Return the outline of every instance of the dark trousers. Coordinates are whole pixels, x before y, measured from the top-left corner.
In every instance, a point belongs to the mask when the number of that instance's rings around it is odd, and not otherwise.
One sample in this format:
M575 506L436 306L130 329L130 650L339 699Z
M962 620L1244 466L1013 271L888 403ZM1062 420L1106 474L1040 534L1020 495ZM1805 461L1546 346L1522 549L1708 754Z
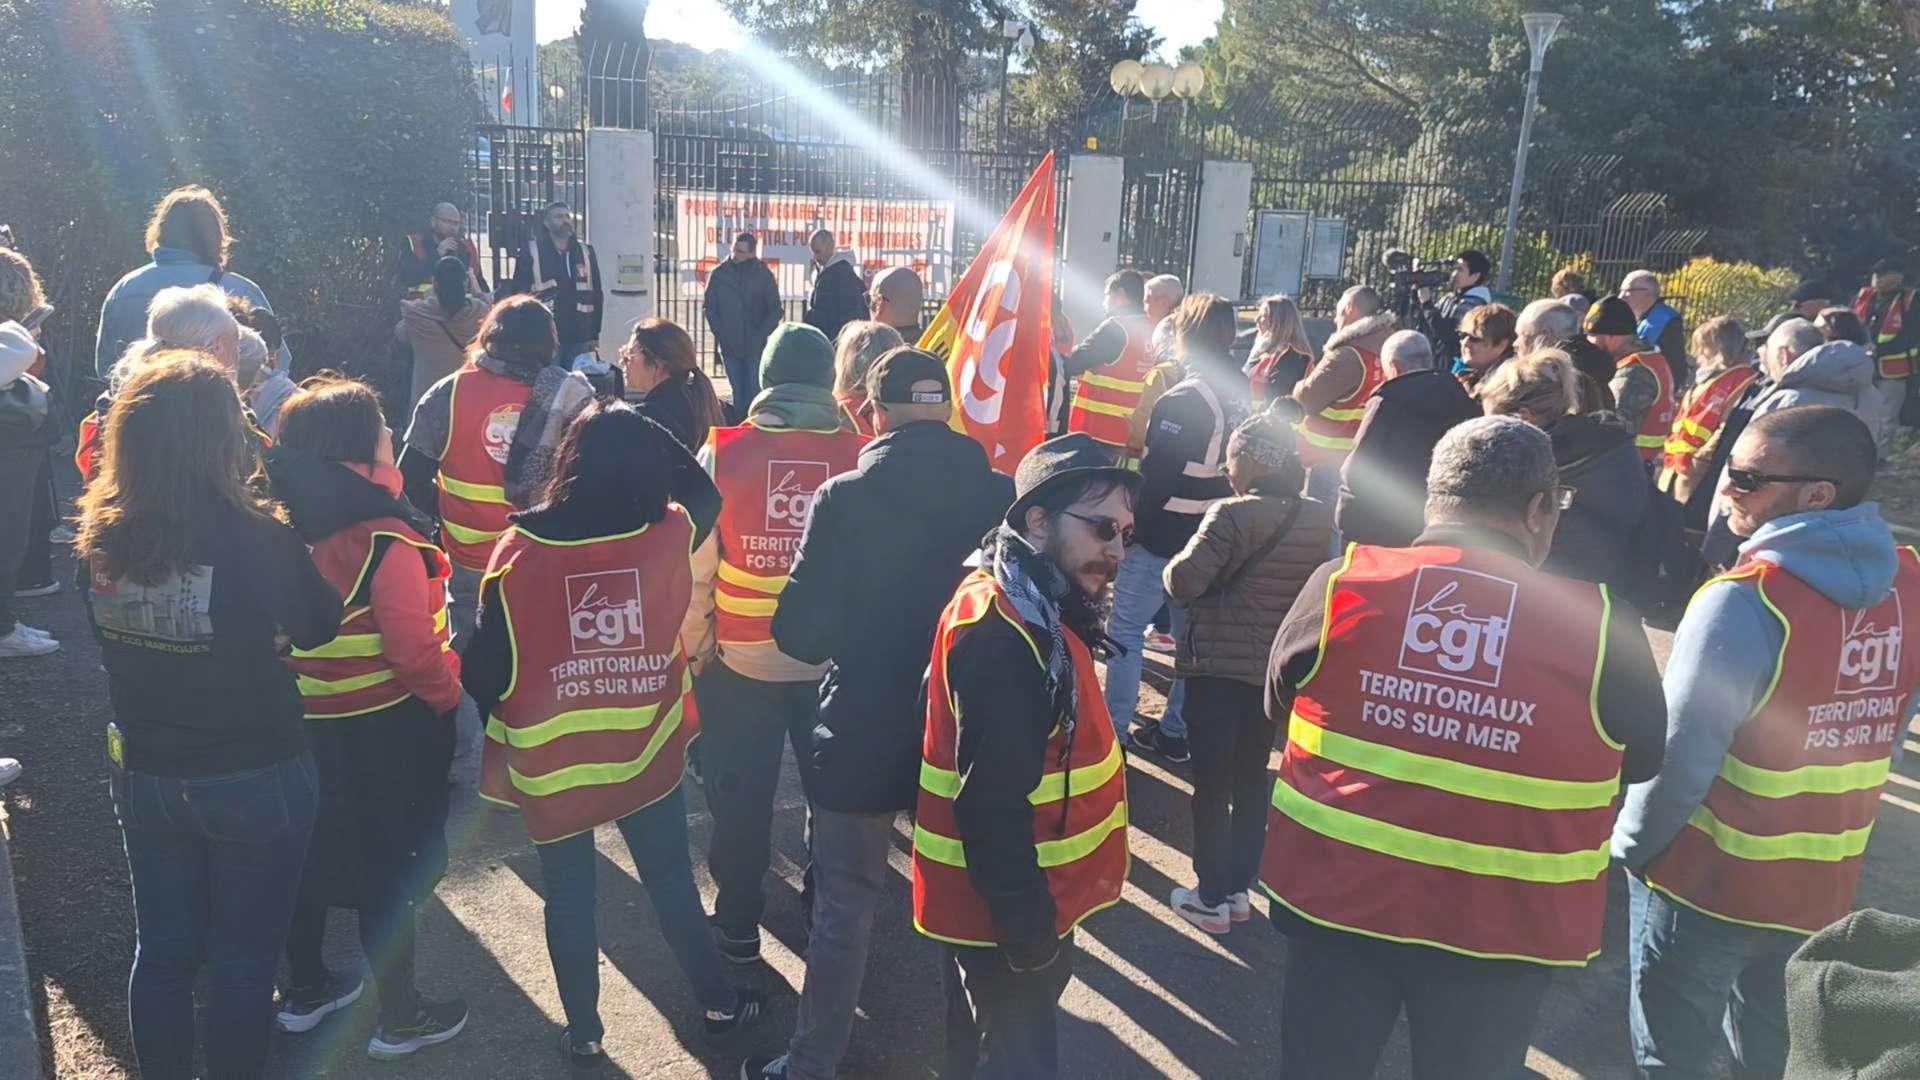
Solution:
M274 967L284 943L317 803L317 774L311 754L304 752L276 764L224 775L178 779L110 768L110 789L126 847L136 915L136 950L129 983L129 1011L135 1056L144 1080L186 1080L194 1076L194 978L204 970L204 1055L206 1080L256 1080L263 1072L269 1045Z
M377 990L382 1025L398 1025L415 1019L418 1009L414 975L416 913L446 870L447 771L453 748L452 715L437 715L418 698L410 699L367 715L310 722L308 731L319 771L321 806L287 943L290 979L295 989L316 986L327 976L321 955L328 907L348 907L358 911L360 940Z
M735 993L722 972L722 961L707 928L690 864L683 789L677 785L671 793L615 822L628 847L641 883L647 892L663 937L706 1011L728 1011L735 1006ZM605 1032L598 1014L599 958L596 916L596 851L591 830L554 842L536 845L543 871L546 939L564 1012L575 1043L600 1040Z
M947 1002L946 1047L942 1080L969 1080L976 1075L1001 1080L1040 1080L1058 1075L1057 1034L1058 1002L1072 976L1073 942L1071 935L1061 941L1061 955L1046 970L1017 974L1007 964L999 949L948 945L944 949L943 975Z
M783 743L790 738L797 754L808 752L817 707L818 689L816 682L765 682L744 677L716 660L694 682L701 723L701 765L708 807L714 818L708 861L717 892L713 917L721 932L736 940L755 939L765 904L764 879L770 864L770 837L774 798L780 775Z
M34 480L35 490L34 501L25 554L16 573L16 588L40 587L53 581L50 533L57 523L55 496L51 473L51 452L42 455L38 474Z
M1409 1020L1413 1080L1501 1079L1522 1069L1534 1021L1552 975L1545 966L1454 957L1425 946L1396 944L1333 931L1290 936L1281 1011L1280 1076L1285 1080L1368 1080L1403 1008Z
M47 497L43 472L46 467L46 451L42 446L0 451L0 637L14 629L13 593L19 584L31 584L19 579L27 576L33 543L32 531L38 499ZM41 528L39 539L42 548L46 545L46 528Z
M1275 732L1265 715L1262 688L1231 679L1205 676L1189 678L1185 710L1193 770L1192 819L1194 836L1193 859L1201 902L1218 906L1229 894L1249 890L1258 869L1264 842L1272 781L1267 768Z

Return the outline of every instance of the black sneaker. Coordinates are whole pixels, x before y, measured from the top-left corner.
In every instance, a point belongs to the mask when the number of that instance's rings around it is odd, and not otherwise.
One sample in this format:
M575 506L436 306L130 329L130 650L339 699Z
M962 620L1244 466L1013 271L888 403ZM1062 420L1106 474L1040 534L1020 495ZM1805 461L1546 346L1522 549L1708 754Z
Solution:
M352 1005L362 996L365 986L364 977L349 985L340 977L329 971L324 980L316 986L304 988L290 988L285 993L275 1020L276 1027L283 1032L293 1034L311 1031L329 1014Z
M759 991L746 987L736 987L736 1003L730 1012L707 1011L704 1018L705 1036L709 1043L719 1044L729 1042L757 1023L765 1014L765 998Z
M760 941L758 929L753 930L750 937L736 937L731 935L716 924L713 928L713 935L717 949L724 958L732 963L743 966L757 963L761 960Z
M576 1043L570 1030L562 1030L559 1041L560 1053L573 1069L580 1071L597 1070L606 1064L607 1057L599 1041L583 1041Z
M468 1018L466 1002L458 998L442 1003L420 1002L414 1020L391 1028L383 1024L376 1028L366 1051L371 1058L385 1061L398 1060L426 1047L451 1040L462 1031Z
M1137 726L1130 735L1129 742L1133 748L1155 754L1172 763L1187 763L1191 758L1186 738L1166 735L1158 722Z
M788 1057L784 1055L773 1057L764 1055L747 1059L742 1066L740 1074L741 1080L784 1080L788 1075Z

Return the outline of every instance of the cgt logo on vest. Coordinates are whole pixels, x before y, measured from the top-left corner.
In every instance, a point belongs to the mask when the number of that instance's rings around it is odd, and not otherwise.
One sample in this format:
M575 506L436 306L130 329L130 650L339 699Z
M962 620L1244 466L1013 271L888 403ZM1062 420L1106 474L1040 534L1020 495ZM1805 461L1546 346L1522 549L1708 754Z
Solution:
M765 519L767 532L803 533L808 512L818 488L830 477L830 466L826 462L773 460L769 462Z
M1889 599L1870 609L1842 612L1841 629L1842 634L1835 693L1845 695L1894 690L1900 665L1903 624L1898 591L1889 594Z
M498 464L506 465L511 447L524 406L516 404L507 404L494 409L487 417L483 432L483 445L488 456Z
M1517 595L1517 583L1457 567L1424 566L1417 570L1398 661L1399 669L1498 688Z
M641 650L646 647L638 569L630 568L566 576L565 583L571 650L575 654Z

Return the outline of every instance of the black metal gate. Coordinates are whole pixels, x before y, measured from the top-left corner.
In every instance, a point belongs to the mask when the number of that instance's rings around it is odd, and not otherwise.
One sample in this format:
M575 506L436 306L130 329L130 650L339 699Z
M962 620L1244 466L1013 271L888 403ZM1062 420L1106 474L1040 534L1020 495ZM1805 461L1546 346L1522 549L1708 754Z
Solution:
M1186 281L1190 275L1202 169L1198 160L1153 160L1129 157L1124 160L1118 241L1118 265L1151 275L1172 274Z
M466 212L468 231L485 255L491 282L496 285L512 277L517 256L545 207L555 202L566 202L573 210L581 232L585 231L586 199L585 135L579 128L486 124L476 126L474 141L468 152L469 191Z

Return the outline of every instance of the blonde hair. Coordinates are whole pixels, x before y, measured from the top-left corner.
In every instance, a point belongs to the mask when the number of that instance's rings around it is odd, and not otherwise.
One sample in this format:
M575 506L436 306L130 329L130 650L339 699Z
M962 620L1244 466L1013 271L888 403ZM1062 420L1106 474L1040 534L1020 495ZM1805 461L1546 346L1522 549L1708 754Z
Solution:
M1284 294L1275 294L1263 298L1259 305L1259 315L1271 323L1272 329L1262 333L1254 348L1256 353L1271 352L1283 347L1288 351L1312 355L1312 348L1296 303L1292 297Z
M895 328L873 320L857 320L848 323L841 329L836 340L834 394L840 398L851 399L864 395L867 373L878 359L892 349L907 343Z
M22 321L32 312L46 302L42 285L30 262L23 255L9 248L0 247L0 321Z
M1526 356L1508 361L1495 368L1478 387L1477 392L1485 414L1516 416L1526 413L1546 423L1575 411L1580 400L1577 370L1569 354L1562 350L1549 348L1536 351Z

